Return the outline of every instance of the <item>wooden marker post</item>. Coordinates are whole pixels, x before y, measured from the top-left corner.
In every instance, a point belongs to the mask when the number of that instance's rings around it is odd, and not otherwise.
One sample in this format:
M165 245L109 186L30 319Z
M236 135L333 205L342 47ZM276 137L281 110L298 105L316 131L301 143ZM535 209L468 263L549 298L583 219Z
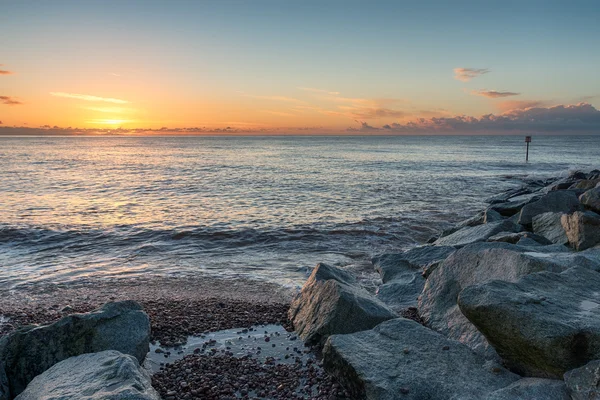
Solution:
M529 144L531 141L531 136L526 136L525 140L526 144L526 162L528 162L529 145Z

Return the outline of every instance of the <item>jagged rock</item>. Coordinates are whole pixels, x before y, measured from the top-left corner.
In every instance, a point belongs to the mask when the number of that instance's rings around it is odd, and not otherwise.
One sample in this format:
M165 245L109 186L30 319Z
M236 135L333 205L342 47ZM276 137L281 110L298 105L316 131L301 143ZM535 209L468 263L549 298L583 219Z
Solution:
M434 244L440 246L450 246L461 247L472 243L484 241L496 234L502 232L517 232L521 230L520 226L515 224L508 220L504 220L471 227L463 228L450 235L438 239Z
M419 300L419 309L422 317L427 325L452 339L459 340L479 352L493 354L486 340L473 324L462 314L457 304L458 295L464 288L497 279L508 281L515 281L527 274L546 270L560 272L574 265L582 265L592 269L600 269L600 255L596 252L570 253L565 246L550 246L524 247L498 242L488 242L469 245L452 254L428 277Z
M295 327L299 337L308 343L322 343L329 335L341 333L350 333L369 329L386 320L397 317L395 313L387 306L358 285L352 275L338 268L321 263L315 268L299 294L291 303L288 314Z
M508 190L503 193L489 198L485 200L486 203L491 204L503 203L509 201L511 198L523 195L532 193L532 188L524 186L522 187Z
M594 360L584 366L567 372L564 376L564 380L572 399L575 400L600 400L600 360Z
M558 380L537 378L524 378L504 388L498 390L490 394L485 400L571 400L565 384L562 380Z
M523 199L510 201L491 205L488 209L490 209L498 213L503 216L509 217L514 215L518 213L524 206L530 203L539 197L539 195L532 195Z
M50 399L63 400L78 400L84 398L90 400L160 400L159 394L152 388L150 375L138 364L137 358L110 350L97 353L86 354L69 358L58 363L34 379L27 387L25 391L18 396L15 400L46 400Z
M482 332L511 370L525 376L560 379L566 371L579 367L592 360L600 358L600 277L600 273L586 268L576 266L561 273L549 272L542 272L526 276L515 282L494 281L468 287L461 292L458 301L461 311Z
M484 211L483 218L483 222L484 224L488 224L494 222L501 221L505 218L499 213L491 209L487 209Z
M600 183L600 179L586 179L581 181L580 181L570 186L569 189L579 189L588 190L594 188Z
M334 335L329 338L323 350L323 359L325 368L340 380L344 386L359 398L383 400L410 399L482 399L487 394L517 381L520 377L509 372L497 364L487 361L456 341L450 340L412 320L400 318L384 322L371 330L345 335Z
M595 188L587 191L579 197L580 202L588 209L595 212L600 213L600 186Z
M576 195L571 191L555 191L547 194L538 200L528 204L523 207L520 212L518 222L520 225L530 226L534 216L548 212L557 212L570 213L581 209L581 205Z
M373 258L372 262L377 269L385 265L393 268L394 263L401 261L405 261L408 262L416 268L424 268L432 263L444 260L449 255L457 249L451 246L420 246L401 253L392 253Z
M533 245L544 245L553 244L549 240L542 236L529 232L519 232L515 233L507 232L501 232L487 239L490 242L502 242L514 244L518 243L522 238L528 238L534 241L536 243Z
M3 363L6 371L11 395L15 396L22 392L31 380L57 363L71 357L87 353L109 350L116 350L135 357L142 363L149 350L150 323L149 318L138 303L131 301L108 303L96 311L84 314L72 314L50 325L25 327L16 331L0 340L0 364Z
M584 250L597 245L600 244L600 215L590 211L582 212L578 211L568 215L562 215L561 220L562 224L565 229L569 244L577 250Z
M532 218L533 232L546 238L556 244L568 244L568 239L566 233L561 221L562 214L564 213L549 212L536 215Z

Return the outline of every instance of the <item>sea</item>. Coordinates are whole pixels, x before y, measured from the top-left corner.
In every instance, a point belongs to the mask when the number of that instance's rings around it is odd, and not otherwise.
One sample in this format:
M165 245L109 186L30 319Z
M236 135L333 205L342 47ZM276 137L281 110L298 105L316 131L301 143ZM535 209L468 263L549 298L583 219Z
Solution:
M526 164L524 136L439 136L215 137L0 137L0 289L14 289L28 285L52 284L141 277L214 277L274 282L289 287L300 287L315 264L322 262L363 271L372 271L371 257L388 252L398 252L423 243L446 228L485 207L485 199L504 190L520 186L525 178L564 176L575 170L589 170L600 167L600 136L533 136Z

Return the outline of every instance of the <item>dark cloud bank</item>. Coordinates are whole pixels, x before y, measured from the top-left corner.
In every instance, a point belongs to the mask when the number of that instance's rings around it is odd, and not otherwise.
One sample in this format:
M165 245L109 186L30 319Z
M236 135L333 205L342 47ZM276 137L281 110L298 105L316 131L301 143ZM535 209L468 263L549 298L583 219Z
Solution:
M195 127L189 128L133 129L89 129L67 128L44 126L37 128L0 126L0 135L90 135L97 134L120 135L173 135L242 135L246 134L267 135L285 134L294 135L329 134L374 134L378 135L411 134L518 134L527 133L550 134L600 134L600 111L586 102L575 105L561 105L550 107L534 107L509 111L498 115L490 114L479 117L464 116L421 118L411 122L386 124L380 127L372 126L366 122L357 120L359 127L351 127L342 132L328 130L320 127L257 129L253 130L229 127L216 129Z

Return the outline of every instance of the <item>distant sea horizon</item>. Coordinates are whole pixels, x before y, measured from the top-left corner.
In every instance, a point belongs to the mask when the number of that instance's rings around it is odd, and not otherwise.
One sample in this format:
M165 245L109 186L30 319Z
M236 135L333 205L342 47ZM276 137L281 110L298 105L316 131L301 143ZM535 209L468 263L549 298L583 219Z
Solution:
M297 288L318 261L350 268L366 275L372 270L371 257L384 252L397 252L422 243L441 230L483 208L487 197L521 184L522 179L562 176L573 170L589 170L600 167L600 135L533 135L529 163L525 163L524 135L343 135L304 136L195 135L0 136L0 287L9 288L38 283L64 283L86 280L159 275L172 276L204 276L257 279Z

